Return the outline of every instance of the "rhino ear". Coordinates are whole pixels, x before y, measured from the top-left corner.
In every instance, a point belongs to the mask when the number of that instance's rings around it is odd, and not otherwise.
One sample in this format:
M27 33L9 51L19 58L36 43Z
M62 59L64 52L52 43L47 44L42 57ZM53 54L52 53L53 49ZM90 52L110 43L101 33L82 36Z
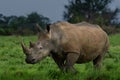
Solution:
M50 25L52 24L47 24L46 29L48 34L50 31Z

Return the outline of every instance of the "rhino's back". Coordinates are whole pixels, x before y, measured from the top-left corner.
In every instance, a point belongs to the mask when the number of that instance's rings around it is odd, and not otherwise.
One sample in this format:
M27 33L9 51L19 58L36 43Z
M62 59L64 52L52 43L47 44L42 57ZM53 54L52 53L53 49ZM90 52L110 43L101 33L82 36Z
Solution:
M76 26L80 26L78 27L84 26L95 27L99 27L99 26L95 24L91 24L87 22L84 21L79 23L73 24Z

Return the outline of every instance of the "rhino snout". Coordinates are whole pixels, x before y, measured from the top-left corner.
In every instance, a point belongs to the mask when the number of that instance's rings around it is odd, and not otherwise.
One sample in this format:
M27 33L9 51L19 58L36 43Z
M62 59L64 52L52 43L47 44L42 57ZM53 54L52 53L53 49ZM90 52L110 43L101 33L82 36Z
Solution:
M38 61L37 60L33 58L34 59L28 59L24 60L26 61L26 63L30 64L34 64Z

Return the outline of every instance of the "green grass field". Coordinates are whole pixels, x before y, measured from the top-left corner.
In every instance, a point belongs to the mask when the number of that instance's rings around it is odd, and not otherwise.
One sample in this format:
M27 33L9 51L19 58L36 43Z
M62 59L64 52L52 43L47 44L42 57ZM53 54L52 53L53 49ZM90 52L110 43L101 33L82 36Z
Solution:
M25 56L22 51L20 44L20 43L23 39L24 41L28 46L30 39L31 41L35 41L37 40L37 36L22 37L20 36L0 36L0 80L120 80L120 34L115 34L117 35L113 35L109 36L110 40L110 42L111 46L109 51L110 53L106 55L105 60L104 58L102 69L99 71L94 70L91 61L90 63L80 64L76 64L75 67L78 71L78 73L73 75L74 74L66 73L62 73L58 68L54 61L49 57L48 57L42 61L38 63L33 65L31 64L26 64L24 60L25 60Z

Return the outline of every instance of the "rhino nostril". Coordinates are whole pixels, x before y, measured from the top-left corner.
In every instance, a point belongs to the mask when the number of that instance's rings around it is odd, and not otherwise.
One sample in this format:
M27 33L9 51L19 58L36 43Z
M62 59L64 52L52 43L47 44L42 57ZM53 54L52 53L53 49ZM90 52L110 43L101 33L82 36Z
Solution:
M32 59L32 62L35 62L35 59Z
M43 47L40 47L41 50Z

